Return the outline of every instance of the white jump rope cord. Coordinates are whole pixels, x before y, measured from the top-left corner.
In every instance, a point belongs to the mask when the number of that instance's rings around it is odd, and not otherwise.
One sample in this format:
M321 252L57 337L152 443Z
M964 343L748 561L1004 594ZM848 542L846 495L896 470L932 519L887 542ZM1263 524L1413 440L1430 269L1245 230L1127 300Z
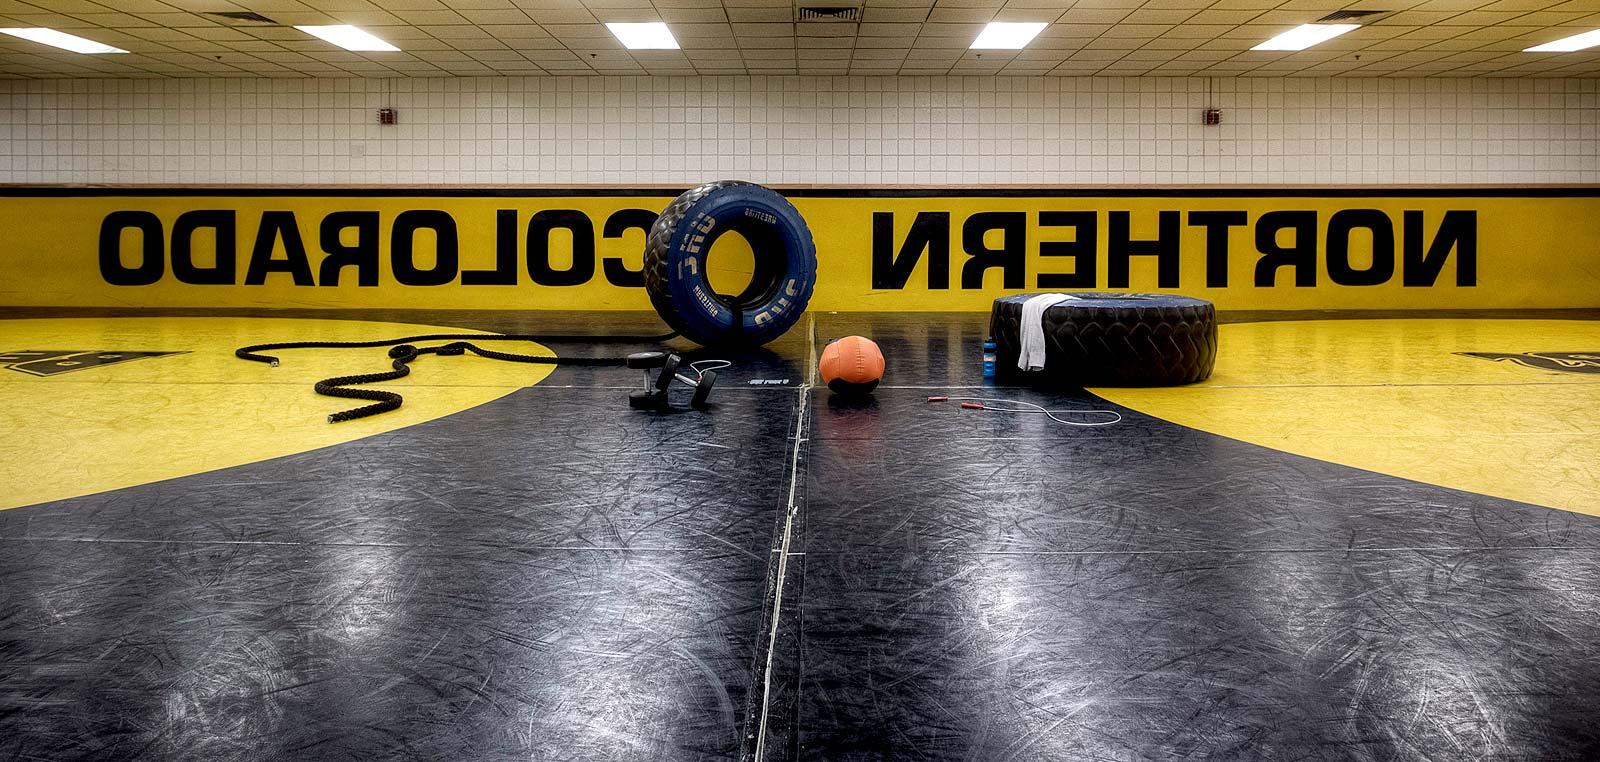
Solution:
M1019 400L948 396L948 400L954 402L972 402L984 404L980 410L1002 412L1027 413L1042 413L1057 422L1070 426L1089 427L1112 425L1120 422L1123 417L1115 410L1051 410L1037 404ZM1072 421L1057 417L1057 413L1065 415L1081 415L1086 414L1111 416L1110 420L1096 421ZM1005 405L1018 405L1027 407L992 407L990 403L999 403Z
M697 373L696 378L697 383L703 376L706 371L719 370L733 366L731 361L716 359L709 359L692 362L688 366Z

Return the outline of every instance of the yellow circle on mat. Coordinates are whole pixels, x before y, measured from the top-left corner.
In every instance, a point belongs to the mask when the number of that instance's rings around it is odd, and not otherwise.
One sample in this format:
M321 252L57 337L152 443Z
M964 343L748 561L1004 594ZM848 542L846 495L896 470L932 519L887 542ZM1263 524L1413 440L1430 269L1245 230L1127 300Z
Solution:
M553 371L552 365L499 362L473 356L420 358L407 378L367 387L399 391L406 399L398 411L349 422L329 425L328 414L367 403L319 396L312 389L314 382L328 377L391 370L385 348L281 350L279 368L235 358L234 349L248 344L306 340L361 341L431 333L488 333L449 327L382 322L229 317L225 318L121 318L0 320L0 467L0 509L74 497L260 461L346 442L438 418L480 405L541 381ZM550 349L534 343L495 342L494 349L553 357Z
M1244 323L1220 326L1218 362L1212 378L1200 384L1175 388L1091 390L1108 400L1185 426L1287 452L1431 484L1600 516L1600 321L1395 319Z

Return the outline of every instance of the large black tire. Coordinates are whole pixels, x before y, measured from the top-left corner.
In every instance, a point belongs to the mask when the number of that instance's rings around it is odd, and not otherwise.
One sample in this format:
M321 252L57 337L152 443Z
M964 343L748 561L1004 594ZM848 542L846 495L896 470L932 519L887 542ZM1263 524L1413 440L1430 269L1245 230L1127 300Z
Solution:
M1077 299L1059 303L1045 310L1043 318L1046 353L1044 370L1024 373L1017 366L1020 350L1020 324L1023 304L1035 293L996 298L991 317L991 332L996 345L996 375L1002 382L1038 381L1068 386L1169 386L1198 382L1210 376L1217 352L1217 325L1215 309L1209 301L1174 295L1092 293L1073 293Z
M765 187L741 181L721 181L698 186L677 197L656 220L648 236L644 260L645 287L655 309L666 323L688 339L706 346L757 346L780 336L799 320L811 296L816 276L816 254L812 236L799 212L783 196ZM717 294L708 280L705 258L717 238L732 229L748 239L755 259L751 283L738 295Z

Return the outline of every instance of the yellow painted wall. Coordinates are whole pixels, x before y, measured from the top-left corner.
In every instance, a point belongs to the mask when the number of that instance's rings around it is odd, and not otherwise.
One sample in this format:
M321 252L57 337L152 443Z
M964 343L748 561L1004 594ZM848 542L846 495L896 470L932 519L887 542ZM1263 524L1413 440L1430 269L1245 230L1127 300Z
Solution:
M901 310L987 310L994 296L1022 291L1067 290L1039 276L1073 271L1070 259L1055 255L1083 229L1059 225L1062 213L1088 213L1096 229L1094 287L1071 290L1174 291L1210 299L1224 309L1392 309L1600 307L1600 189L1425 192L1375 190L1359 197L1344 191L1318 196L1239 190L1092 196L1036 190L942 194L807 190L791 196L814 232L820 271L811 309L842 311ZM435 196L347 190L333 196L313 189L270 191L173 191L163 194L12 189L0 198L0 306L363 307L505 309L650 309L642 289L608 283L603 260L637 271L645 234L636 228L609 239L602 235L607 220L625 210L659 211L671 200L668 192L646 191L644 195L450 192ZM577 285L539 285L527 271L529 218L551 210L571 210L592 226L596 261L593 275ZM180 215L197 210L220 210L233 215L236 270L227 284L180 283L171 263L172 230ZM394 272L393 228L404 212L442 211L457 229L460 256L441 285L403 285ZM148 285L108 284L99 261L102 227L113 212L149 213L160 223L162 272ZM1394 275L1373 285L1339 285L1329 267L1330 222L1374 219L1393 230ZM343 268L338 286L324 283L322 226L332 213L376 212L377 285L359 285L356 267ZM263 220L288 211L305 249L311 282L298 285L288 272L270 272L256 286L244 283ZM1459 228L1469 221L1476 262L1474 277L1457 280L1465 256L1458 246L1445 253L1445 263L1428 285L1405 285L1407 227L1420 231L1418 252L1434 240L1448 212ZM924 253L901 287L874 287L874 247L879 248L879 281L920 213L927 229L949 237L949 279L929 281L930 258ZM1315 213L1314 249L1305 269L1279 268L1270 283L1256 283L1262 246L1294 246L1294 234L1285 231L1258 241L1258 228L1287 212ZM1163 213L1169 214L1168 241L1175 240L1177 284L1160 288L1156 256L1131 256L1127 288L1111 282L1111 237L1122 212L1132 241L1158 238ZM1208 236L1195 214L1241 212L1246 224L1228 229L1227 286L1207 285L1223 268L1208 265ZM501 215L515 214L510 251L517 285L466 285L460 271L494 269ZM1374 235L1363 228L1349 236L1350 281L1373 266ZM982 248L1019 253L1009 287L999 266L977 273L970 252ZM548 260L555 271L572 267L573 235L560 229L549 236ZM138 269L143 236L128 231L115 239L122 267ZM213 234L207 229L193 238L192 259L203 268L217 259ZM416 267L435 267L432 233L416 236ZM268 235L276 259L285 258L283 241ZM345 230L334 245L356 245L354 230Z

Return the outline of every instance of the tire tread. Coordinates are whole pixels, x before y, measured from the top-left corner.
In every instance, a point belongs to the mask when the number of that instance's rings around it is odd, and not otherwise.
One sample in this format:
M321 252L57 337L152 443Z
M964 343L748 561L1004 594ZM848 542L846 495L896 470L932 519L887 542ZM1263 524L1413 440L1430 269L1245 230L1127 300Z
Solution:
M682 193L658 216L648 235L643 264L646 290L654 308L668 325L680 334L689 335L694 331L670 297L668 285L668 256L673 233L686 217L693 206L711 193L722 188L752 185L746 181L725 180L703 184Z
M996 344L996 375L1011 382L1036 377L1053 383L1076 386L1163 386L1189 384L1206 379L1213 370L1217 349L1217 322L1214 304L1201 300L1158 299L1148 306L1065 303L1045 310L1046 365L1042 372L1025 374L1015 367L1020 353L1021 304L1032 294L995 299L990 328ZM1103 294L1108 298L1127 297L1122 294Z

